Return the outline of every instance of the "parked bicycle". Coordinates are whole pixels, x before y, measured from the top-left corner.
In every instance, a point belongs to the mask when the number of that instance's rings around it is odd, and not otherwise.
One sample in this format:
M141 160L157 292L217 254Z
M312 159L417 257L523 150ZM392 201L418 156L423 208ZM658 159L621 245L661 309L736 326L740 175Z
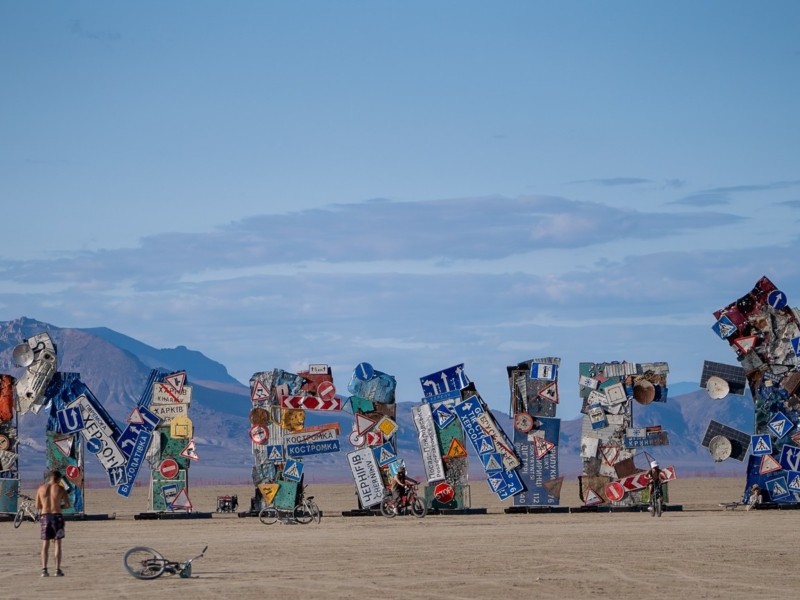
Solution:
M192 573L192 563L203 556L209 546L205 546L197 556L182 562L168 560L162 554L150 547L138 546L128 549L123 558L123 564L128 573L138 579L146 580L158 578L165 573L172 575L176 574L183 578L189 578Z
M306 485L301 491L299 503L291 509L284 509L278 508L271 504L264 507L259 513L259 518L262 523L268 525L273 524L279 520L286 522L296 522L300 524L307 524L315 520L319 524L321 521L321 512L314 500L314 496L305 496Z
M24 494L19 494L18 497L20 501L18 506L18 510L14 519L14 527L18 528L24 520L29 520L36 523L39 519L39 514L35 507L34 499Z
M385 495L380 504L380 510L384 517L391 518L399 514L406 514L410 513L417 518L423 518L427 513L427 507L424 501L417 494L417 485L406 483L406 492L400 498L399 506L395 507L395 503L391 491L387 490Z

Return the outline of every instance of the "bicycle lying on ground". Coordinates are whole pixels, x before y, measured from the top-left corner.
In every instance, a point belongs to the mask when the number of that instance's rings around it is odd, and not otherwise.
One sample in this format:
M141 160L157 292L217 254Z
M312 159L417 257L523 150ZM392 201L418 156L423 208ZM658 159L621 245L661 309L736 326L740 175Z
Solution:
M39 519L38 511L36 510L33 498L23 494L19 494L18 497L20 501L18 510L14 519L14 527L18 528L24 520L28 519L33 522L37 522Z
M410 511L412 515L418 518L424 517L427 513L427 507L425 503L417 494L415 484L406 484L406 492L400 498L399 506L396 506L391 491L387 490L386 494L382 500L380 506L380 510L384 517L391 518L399 514L406 514Z
M663 492L661 483L659 482L653 486L653 490L650 497L649 504L649 510L652 517L661 516L664 508L663 503Z
M314 520L319 524L321 520L321 512L314 500L314 496L310 496L306 497L304 493L306 487L303 487L300 502L291 509L283 509L277 508L271 504L264 507L259 513L259 518L262 523L268 525L273 524L279 519L285 522L296 522L302 524L307 524Z
M192 571L192 562L203 557L208 547L204 547L200 554L183 562L172 561L167 559L157 551L149 547L138 546L128 549L123 558L123 564L128 573L138 579L146 580L158 578L165 573L173 575L177 574L182 578L190 578Z

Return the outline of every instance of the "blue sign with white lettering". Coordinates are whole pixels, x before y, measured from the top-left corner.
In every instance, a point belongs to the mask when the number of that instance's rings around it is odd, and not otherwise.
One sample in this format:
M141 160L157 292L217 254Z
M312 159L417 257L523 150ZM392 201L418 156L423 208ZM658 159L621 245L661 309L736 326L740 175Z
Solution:
M339 439L335 439L318 442L310 442L295 444L290 444L286 446L286 454L290 457L294 457L318 454L340 452Z
M524 491L524 487L517 472L514 470L509 471L501 471L499 475L503 478L504 485L495 492L500 500L504 500Z
M137 411L141 418L141 423L128 423L126 429L121 433L116 441L119 448L127 458L136 446L138 436L142 431L153 432L158 425L161 419L144 406L137 406Z
M462 389L467 386L470 382L464 371L463 363L428 375L420 378L420 382L424 392L425 398Z
M128 497L133 489L133 484L143 462L152 439L152 432L147 430L143 430L138 434L136 442L132 450L125 468L125 472L127 476L127 482L117 488L117 493L122 496Z

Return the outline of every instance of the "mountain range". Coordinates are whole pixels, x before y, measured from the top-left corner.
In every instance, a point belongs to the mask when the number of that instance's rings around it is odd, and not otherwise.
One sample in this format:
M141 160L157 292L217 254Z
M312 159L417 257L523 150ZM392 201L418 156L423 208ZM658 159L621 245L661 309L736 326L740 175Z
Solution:
M156 349L133 338L107 328L62 328L25 317L0 323L0 372L20 376L23 370L12 361L12 351L22 340L46 331L57 345L59 372L76 372L116 421L123 424L138 400L152 369L187 372L187 384L193 387L191 415L195 428L195 439L200 460L189 470L192 484L250 482L253 463L249 433L250 394L248 384L236 381L222 364L184 346ZM679 383L669 386L669 401L635 408L634 426L661 425L669 434L670 445L647 449L664 465L674 465L679 476L745 475L745 464L731 459L716 464L701 443L711 419L748 433L753 429L753 407L749 396L729 396L722 400L713 400L695 383ZM345 412L307 412L306 425L339 422L342 452L306 457L306 480L310 482L352 482L345 456L350 447L347 437L352 427L353 416ZM23 480L38 480L45 467L45 410L38 415L27 414L20 417L20 473ZM397 406L397 449L412 474L423 474L422 463L411 413L412 402L399 402ZM561 420L559 459L560 473L570 479L581 473L580 447L582 418ZM86 480L106 481L105 472L89 454L86 459ZM508 434L513 434L509 415L493 410L495 418ZM470 460L471 479L486 479L479 460ZM269 370L281 365L264 367Z

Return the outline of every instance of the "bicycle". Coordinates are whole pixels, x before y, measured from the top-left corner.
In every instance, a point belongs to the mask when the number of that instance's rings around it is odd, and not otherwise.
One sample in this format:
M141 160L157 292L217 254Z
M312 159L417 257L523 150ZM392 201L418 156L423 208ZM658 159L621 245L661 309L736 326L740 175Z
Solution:
M417 494L415 484L406 484L406 492L400 498L399 506L395 506L394 499L390 490L386 491L385 495L380 504L380 510L383 516L387 518L392 518L398 514L406 514L410 511L412 515L418 518L423 518L427 513L427 507L425 503Z
M656 516L661 517L663 510L663 492L661 483L659 482L653 486L653 490L650 496L649 505L649 509L651 516L656 517Z
M203 557L208 547L207 544L198 555L183 562L172 561L167 559L157 551L149 547L139 546L128 549L123 558L123 564L128 573L138 579L147 580L158 578L165 573L172 575L177 574L182 578L189 578L192 573L192 562Z
M274 524L279 518L282 522L305 524L315 521L319 524L321 521L321 512L314 500L314 496L305 497L304 493L305 487L304 485L301 495L300 502L291 509L280 509L271 504L264 507L259 513L259 520L264 524L269 525Z
M14 519L14 527L18 528L24 520L28 519L33 522L37 522L39 518L38 510L37 512L33 498L23 494L19 494L18 497L21 501L17 512Z

